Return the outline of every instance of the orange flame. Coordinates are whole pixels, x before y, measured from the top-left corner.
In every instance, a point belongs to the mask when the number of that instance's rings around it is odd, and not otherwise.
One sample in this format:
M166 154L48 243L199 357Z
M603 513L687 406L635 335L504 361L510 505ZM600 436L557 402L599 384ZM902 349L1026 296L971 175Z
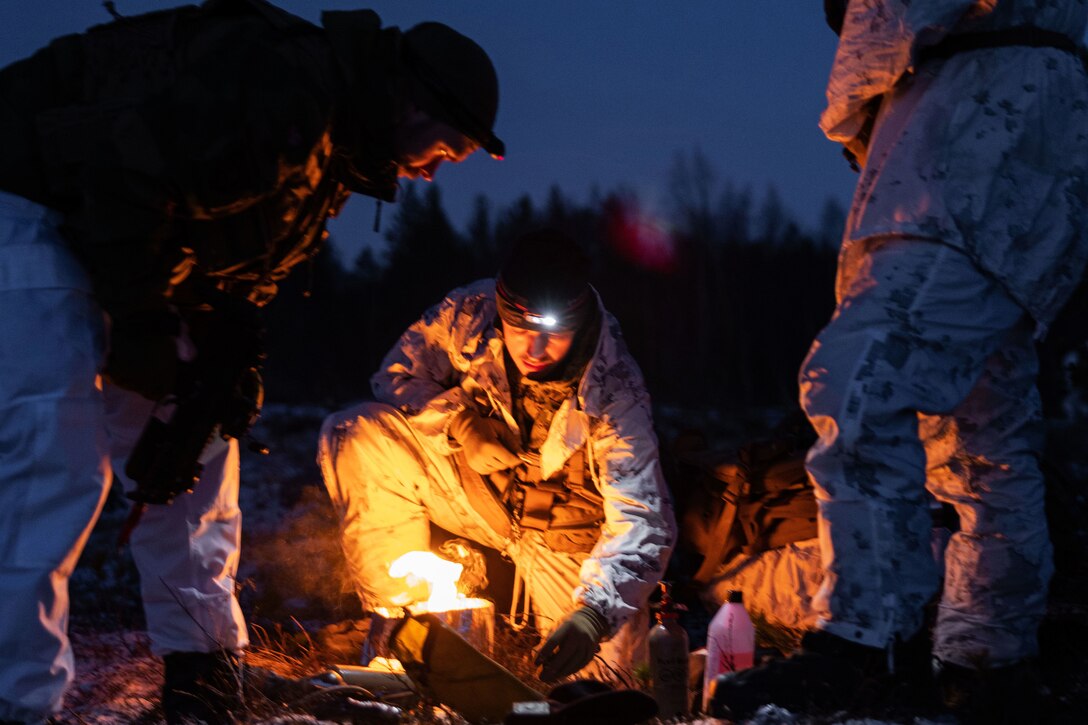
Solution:
M414 612L439 612L465 608L471 606L463 593L458 592L456 585L463 569L461 564L449 561L427 551L412 551L401 556L389 566L389 575L394 578L402 578L406 580L406 593L395 603L410 609Z

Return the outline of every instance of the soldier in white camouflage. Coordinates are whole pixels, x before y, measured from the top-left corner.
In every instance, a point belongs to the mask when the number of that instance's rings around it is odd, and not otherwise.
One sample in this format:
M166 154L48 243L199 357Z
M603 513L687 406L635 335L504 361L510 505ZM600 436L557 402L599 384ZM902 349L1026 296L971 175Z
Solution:
M534 612L536 626L550 634L536 656L543 681L557 680L589 666L599 649L603 666L630 672L648 630L647 599L663 573L676 536L672 505L662 474L648 395L639 369L623 342L619 327L588 282L588 260L571 238L554 230L542 230L519 237L497 280L483 280L453 291L406 330L371 379L375 400L329 416L322 429L319 457L326 485L341 517L343 552L365 608L404 605L405 582L388 576L389 565L404 553L430 547L429 523L503 553L514 563L526 597L512 614Z
M1044 481L1037 462L1042 436L1035 347L1082 276L1088 251L1085 211L1088 194L1088 83L1078 46L1088 20L1085 2L1000 0L852 0L826 3L841 32L821 124L829 138L843 144L861 170L840 256L836 313L814 343L800 373L802 405L820 436L806 460L819 502L824 581L815 601L818 628L803 641L802 656L762 669L720 689L720 711L738 717L764 701L803 706L805 695L787 691L800 682L826 684L840 696L830 705L851 701L865 675L885 668L903 643L923 630L923 608L938 592L941 582L931 554L926 490L956 508L961 525L948 544L933 643L943 695L967 717L1035 717L1019 709L1038 689L1031 661L1038 653L1037 631L1045 610L1052 561L1044 508ZM1017 704L1002 700L1001 694L1016 691Z

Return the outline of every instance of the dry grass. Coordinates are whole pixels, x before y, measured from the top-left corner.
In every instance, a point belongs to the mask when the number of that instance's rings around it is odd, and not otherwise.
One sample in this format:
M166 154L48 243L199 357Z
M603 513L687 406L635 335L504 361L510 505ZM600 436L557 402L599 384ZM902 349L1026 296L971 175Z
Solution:
M296 442L279 429L262 438L278 442L283 462L276 468L277 453L246 471L247 534L243 549L244 575L251 577L241 595L253 642L246 660L253 673L269 672L286 681L300 681L335 664L356 662L368 628L347 605L358 606L353 594L343 591L337 525L312 462L312 426L300 424ZM71 632L78 674L57 723L64 725L152 724L162 720L159 698L162 673L160 661L151 655L143 633L135 573L128 555L116 556L116 531L128 505L113 496L73 579L73 624ZM1055 527L1055 544L1063 556L1052 588L1050 612L1042 630L1043 673L1056 701L1056 723L1080 723L1088 704L1088 612L1088 558L1085 554L1083 518L1076 520L1063 538L1061 527ZM530 656L539 640L535 632L511 630L500 618L495 630L494 659L533 689L544 694L550 687L536 679ZM319 718L286 707L310 690L274 693L252 686L247 691L249 711L241 715L244 723L321 723ZM863 714L856 712L816 717L772 711L756 720L761 723L845 722ZM424 724L458 722L456 716L426 703L406 713L403 722ZM757 624L761 646L789 651L798 635ZM613 675L615 684L645 689L645 671ZM864 714L885 721L909 722L920 713L885 711ZM1080 487L1073 487L1079 497L1069 509L1086 507ZM673 722L711 722L693 717ZM1081 446L1083 430L1074 439ZM1088 460L1079 470L1088 472Z

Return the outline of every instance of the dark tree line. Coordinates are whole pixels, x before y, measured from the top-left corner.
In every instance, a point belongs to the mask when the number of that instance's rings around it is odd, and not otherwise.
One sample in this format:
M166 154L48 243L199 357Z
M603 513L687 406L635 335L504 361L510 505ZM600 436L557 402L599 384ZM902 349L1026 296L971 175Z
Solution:
M342 268L328 249L307 269L294 273L269 309L269 357L265 376L270 400L337 405L369 396L369 377L402 331L449 289L482 277L493 276L509 244L521 232L543 226L561 227L582 243L592 259L594 283L609 310L620 320L629 346L642 368L656 403L715 408L725 415L753 406L789 404L796 400L796 372L810 341L832 312L835 254L843 211L831 204L818 234L805 233L791 218L772 189L758 205L749 191L717 186L704 159L697 153L677 159L666 219L651 218L633 193L621 190L578 204L554 189L540 208L525 197L497 211L482 197L464 233L454 229L442 207L439 185L407 186L385 233L389 250L381 260L368 250L360 255L351 269Z

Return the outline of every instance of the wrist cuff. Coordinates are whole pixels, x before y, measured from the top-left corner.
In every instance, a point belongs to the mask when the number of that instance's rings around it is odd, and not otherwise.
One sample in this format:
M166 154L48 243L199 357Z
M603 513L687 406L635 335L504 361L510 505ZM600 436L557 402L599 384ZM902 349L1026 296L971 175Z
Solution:
M609 634L609 626L605 617L593 608L587 605L583 605L579 610L576 610L575 615L579 615L593 626L596 630L598 640L602 639Z

